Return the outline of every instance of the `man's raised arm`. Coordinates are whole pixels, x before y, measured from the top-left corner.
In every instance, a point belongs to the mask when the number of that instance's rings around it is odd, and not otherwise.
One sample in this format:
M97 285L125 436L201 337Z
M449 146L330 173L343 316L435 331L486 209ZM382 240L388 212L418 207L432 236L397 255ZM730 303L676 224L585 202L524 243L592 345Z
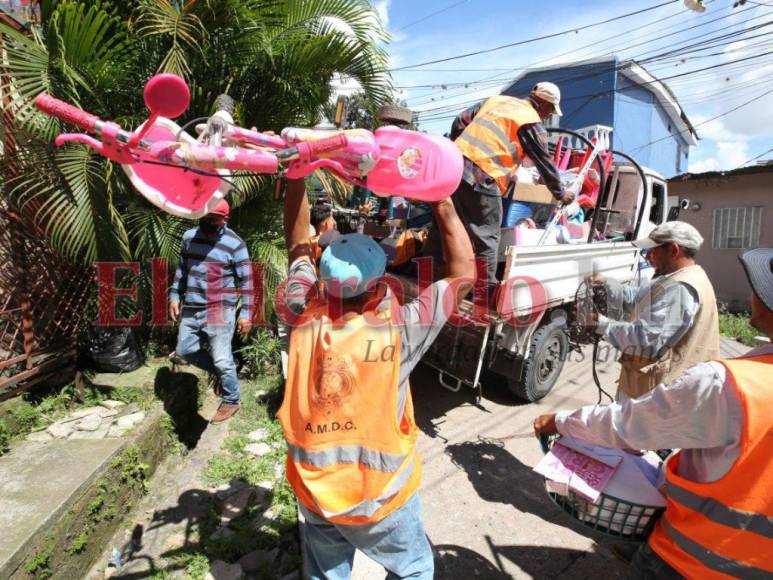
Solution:
M467 293L474 282L475 273L474 256L472 245L469 237L449 197L432 205L442 244L446 269L444 280L451 285L457 286L456 303L460 302Z
M309 233L310 225L310 208L306 194L305 183L303 179L290 179L287 183L284 206L284 230L288 253L288 263L293 264L296 260L301 259L308 261L313 264L312 252Z

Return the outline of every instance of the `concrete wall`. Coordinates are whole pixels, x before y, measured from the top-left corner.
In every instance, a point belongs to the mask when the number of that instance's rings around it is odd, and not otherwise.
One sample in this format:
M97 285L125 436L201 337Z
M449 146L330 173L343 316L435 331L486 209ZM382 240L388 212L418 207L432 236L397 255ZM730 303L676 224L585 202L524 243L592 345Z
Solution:
M522 98L526 97L535 84L541 81L552 82L558 85L562 94L561 106L563 113L559 124L561 128L576 129L598 124L614 126L614 93L616 78L615 69L617 64L615 60L558 68L552 70L531 72L506 89L503 94ZM598 93L606 94L594 97Z
M613 143L615 148L631 155L641 164L653 169L666 177L670 177L682 173L687 169L689 150L686 142L660 105L652 92L622 76L618 75L615 105L615 123L613 135Z
M702 208L696 212L691 208L680 213L679 219L695 226L705 238L704 244L697 257L697 261L706 271L713 285L718 299L727 303L733 309L746 309L750 308L749 297L751 291L742 267L737 257L741 250L731 249L712 249L714 209L734 207L762 207L761 229L758 247L773 247L773 170L765 173L717 177L705 179L694 178L688 181L669 181L669 194L689 199L691 203L699 202Z

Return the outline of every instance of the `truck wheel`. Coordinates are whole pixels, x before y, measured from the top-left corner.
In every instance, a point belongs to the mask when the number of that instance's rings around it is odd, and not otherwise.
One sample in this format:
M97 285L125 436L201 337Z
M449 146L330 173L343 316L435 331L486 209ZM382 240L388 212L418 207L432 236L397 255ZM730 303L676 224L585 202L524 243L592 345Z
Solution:
M537 330L532 337L528 358L524 361L521 376L509 378L509 389L518 397L526 401L533 402L541 399L548 394L556 382L560 374L568 352L568 339L563 330L565 320L555 320Z

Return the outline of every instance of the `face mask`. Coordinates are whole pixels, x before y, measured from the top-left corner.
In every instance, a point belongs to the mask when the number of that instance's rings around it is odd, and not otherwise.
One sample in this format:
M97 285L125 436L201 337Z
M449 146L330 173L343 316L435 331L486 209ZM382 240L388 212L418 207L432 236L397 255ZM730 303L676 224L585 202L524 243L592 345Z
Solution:
M207 235L213 235L219 232L219 228L214 222L207 220L203 220L199 222L199 228Z

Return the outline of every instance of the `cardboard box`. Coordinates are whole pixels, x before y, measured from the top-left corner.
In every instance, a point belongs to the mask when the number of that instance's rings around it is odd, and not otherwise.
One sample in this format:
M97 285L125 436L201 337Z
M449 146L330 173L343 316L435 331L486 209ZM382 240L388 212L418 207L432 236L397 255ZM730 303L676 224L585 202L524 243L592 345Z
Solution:
M555 204L555 198L545 185L540 185L522 182L518 182L515 187L514 200L521 201L548 204Z

